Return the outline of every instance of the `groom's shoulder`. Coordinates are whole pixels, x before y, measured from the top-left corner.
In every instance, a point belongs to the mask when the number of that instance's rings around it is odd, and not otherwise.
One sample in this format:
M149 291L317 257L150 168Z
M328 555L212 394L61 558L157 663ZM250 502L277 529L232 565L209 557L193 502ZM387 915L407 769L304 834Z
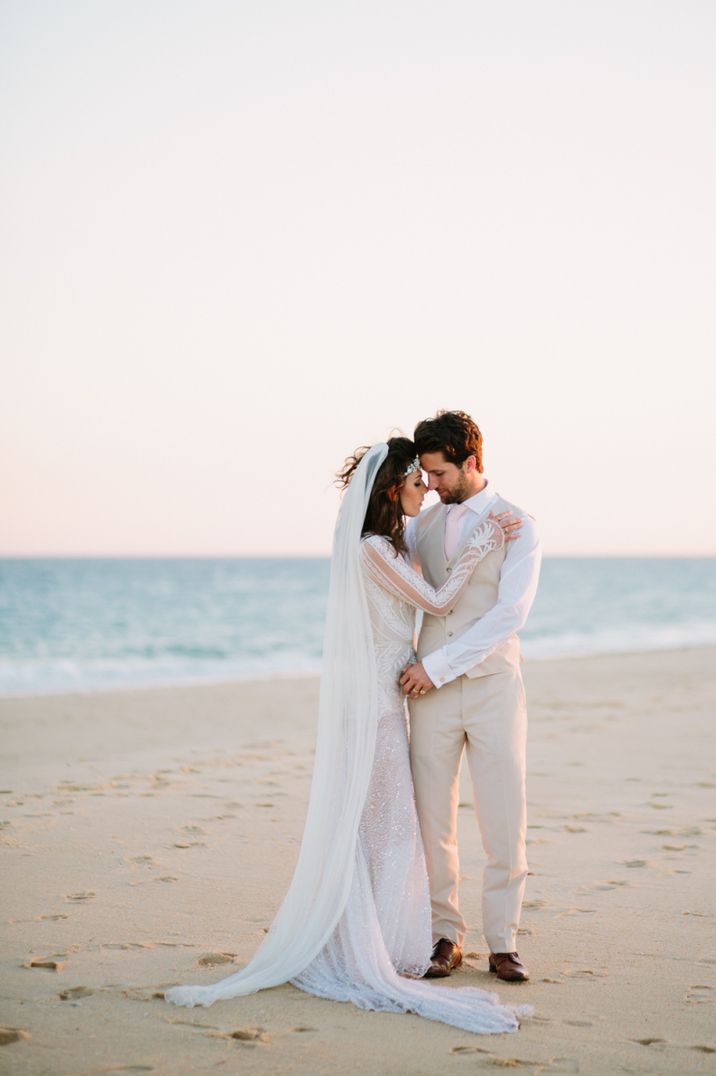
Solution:
M496 499L492 511L496 510L503 512L513 512L517 515L529 515L530 513L516 504L514 500L510 500L499 493L495 493Z
M518 517L534 520L534 516L524 508L498 493L496 493L496 500L491 509L492 512L499 511L509 511Z

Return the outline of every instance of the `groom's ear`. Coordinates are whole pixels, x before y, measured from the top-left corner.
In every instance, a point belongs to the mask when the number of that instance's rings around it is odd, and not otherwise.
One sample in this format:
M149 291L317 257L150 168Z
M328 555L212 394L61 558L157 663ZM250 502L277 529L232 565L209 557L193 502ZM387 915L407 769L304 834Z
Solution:
M469 472L476 470L477 466L477 460L475 455L469 455L463 462L463 466L466 471Z

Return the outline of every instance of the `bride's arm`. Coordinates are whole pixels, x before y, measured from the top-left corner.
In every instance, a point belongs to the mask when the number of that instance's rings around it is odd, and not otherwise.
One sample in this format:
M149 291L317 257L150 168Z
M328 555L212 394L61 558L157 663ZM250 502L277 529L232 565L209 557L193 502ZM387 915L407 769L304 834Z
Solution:
M477 563L489 553L501 547L505 540L505 534L498 520L490 517L473 532L467 545L455 563L449 578L439 589L435 589L400 556L396 554L394 548L388 539L382 536L372 535L363 540L361 549L364 564L373 579L389 592L420 609L434 615L441 615L450 611L458 602Z

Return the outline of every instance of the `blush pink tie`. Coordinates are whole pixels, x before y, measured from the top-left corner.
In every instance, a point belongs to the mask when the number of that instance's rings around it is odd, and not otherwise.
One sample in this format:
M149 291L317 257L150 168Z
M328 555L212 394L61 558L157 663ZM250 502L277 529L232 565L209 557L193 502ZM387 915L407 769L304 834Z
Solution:
M468 508L467 504L455 504L450 507L447 517L445 530L444 549L446 560L450 561L454 556L458 546L458 539L461 520Z

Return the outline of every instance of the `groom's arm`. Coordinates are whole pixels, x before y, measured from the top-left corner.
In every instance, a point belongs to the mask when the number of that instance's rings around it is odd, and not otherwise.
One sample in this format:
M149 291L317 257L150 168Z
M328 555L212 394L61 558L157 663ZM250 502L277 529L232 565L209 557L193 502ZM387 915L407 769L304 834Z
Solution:
M541 549L535 521L530 516L524 516L518 537L508 545L501 571L496 604L482 617L449 644L425 657L421 663L430 680L438 688L455 679L486 659L498 646L524 627L536 593L541 561Z

